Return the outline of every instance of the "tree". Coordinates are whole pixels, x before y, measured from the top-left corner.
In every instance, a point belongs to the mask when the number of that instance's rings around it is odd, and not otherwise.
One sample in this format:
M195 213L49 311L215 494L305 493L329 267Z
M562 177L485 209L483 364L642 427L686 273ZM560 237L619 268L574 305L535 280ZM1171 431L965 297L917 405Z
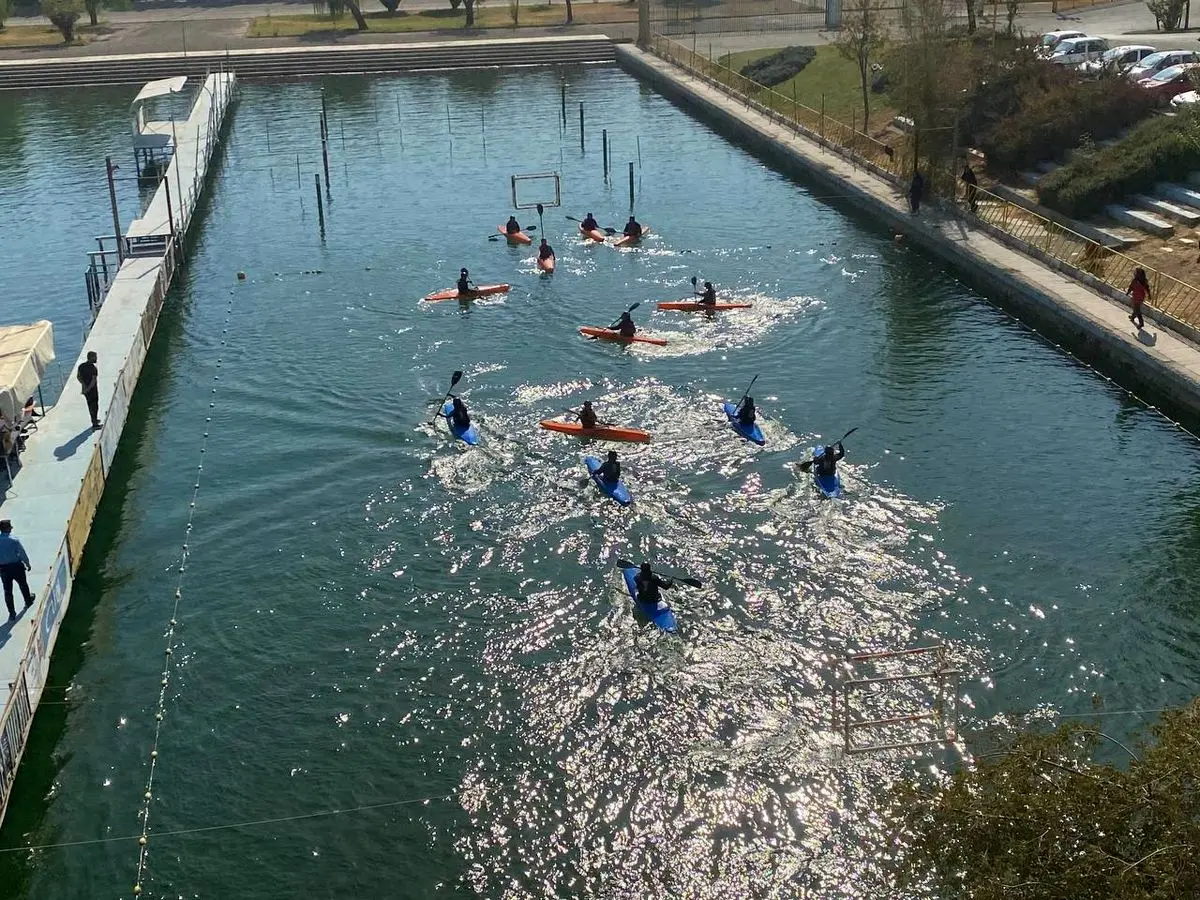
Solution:
M1023 0L1005 0L1007 25L1006 23L1006 32L1009 37L1015 36L1015 22L1020 13L1020 6Z
M4 23L9 14L9 0L0 0L0 29L4 29Z
M835 43L842 56L855 63L859 73L864 113L864 133L869 130L871 74L872 63L881 51L887 39L884 7L889 0L855 0L854 4L844 7L840 31Z
M1186 0L1149 0L1147 6L1149 10L1155 17L1157 30L1174 31L1179 29L1183 17Z
M74 40L76 23L84 11L83 0L42 0L41 5L42 12L62 34L65 42L70 43Z
M84 4L89 17L90 26L98 26L98 15L101 4L99 0L84 0Z
M573 24L573 17L572 0L565 0L566 6L566 24ZM0 2L6 2L6 0L0 0Z
M359 31L369 30L369 25L362 12L356 0L313 0L314 9L327 12L331 18L336 20L341 18L348 9L351 14Z
M380 0L381 3L385 8L389 15L394 15L397 13L401 0Z
M902 885L932 887L936 896L977 900L1110 900L1168 900L1200 896L1200 737L1200 699L1182 709L1165 714L1150 730L1150 738L1130 747L1089 724L1073 724L1049 733L1020 734L1002 754L990 755L938 784L909 783L899 792L892 817L898 828L895 846L908 846L899 867ZM1120 764L1096 761L1101 753Z
M475 24L475 7L477 0L462 0L466 11L466 19L464 27L467 28L472 28Z

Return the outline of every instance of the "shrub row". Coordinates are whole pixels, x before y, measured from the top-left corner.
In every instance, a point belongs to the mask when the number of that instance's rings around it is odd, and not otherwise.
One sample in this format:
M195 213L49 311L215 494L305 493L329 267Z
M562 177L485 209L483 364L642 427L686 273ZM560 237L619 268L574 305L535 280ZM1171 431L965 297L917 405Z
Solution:
M786 81L793 77L812 61L816 53L816 48L805 46L795 46L786 48L748 64L740 70L742 75L760 84L773 87Z
M1188 111L1173 117L1159 117L1143 123L1114 145L1082 155L1041 180L1038 185L1038 195L1042 203L1068 216L1081 217L1097 213L1107 204L1121 201L1127 195L1148 190L1157 181L1183 180L1191 171L1200 169L1200 113Z
M1112 78L1085 80L1061 67L1038 62L1017 69L979 87L968 111L968 139L987 155L989 167L999 172L1013 172L1028 168L1040 161L1061 158L1064 152L1078 146L1088 138L1098 141L1115 136L1150 113L1155 103L1148 92L1124 79Z

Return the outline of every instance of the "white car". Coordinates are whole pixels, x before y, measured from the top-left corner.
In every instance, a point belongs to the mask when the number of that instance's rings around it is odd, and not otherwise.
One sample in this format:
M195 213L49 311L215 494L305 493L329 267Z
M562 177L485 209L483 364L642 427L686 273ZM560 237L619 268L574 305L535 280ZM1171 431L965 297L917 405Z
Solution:
M1170 100L1171 106L1176 108L1193 105L1200 101L1200 93L1194 90L1190 90L1185 92L1178 94Z
M1195 62L1200 62L1200 53L1188 50L1174 50L1172 51L1161 51L1145 57L1126 72L1127 77L1136 82L1152 77L1165 68L1173 66Z
M1104 72L1122 73L1145 58L1157 52L1156 48L1146 45L1122 45L1108 50L1098 59L1086 62L1080 65L1081 70L1090 74L1100 74Z
M1062 65L1075 65L1099 59L1102 55L1110 49L1106 38L1082 37L1063 39L1056 45L1053 52L1049 58L1050 63Z
M1044 58L1049 57L1058 43L1065 39L1084 37L1086 36L1084 32L1071 30L1064 30L1045 33L1040 37L1037 47L1037 55Z

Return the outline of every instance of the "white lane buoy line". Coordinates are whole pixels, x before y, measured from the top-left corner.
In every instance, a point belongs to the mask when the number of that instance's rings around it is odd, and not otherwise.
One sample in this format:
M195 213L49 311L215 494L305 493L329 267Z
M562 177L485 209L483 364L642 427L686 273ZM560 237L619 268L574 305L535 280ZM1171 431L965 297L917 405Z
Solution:
M149 826L151 805L167 696L169 686L178 625L178 615L189 554L189 547L203 470L223 355L234 305L235 292L231 290L222 326L218 356L216 360L208 412L199 450L199 455L179 561L171 615L166 628L162 675L155 716L154 735L149 757L149 764L146 785L141 800L140 812L141 832L137 837L139 848L133 892L134 897L140 897L148 862Z

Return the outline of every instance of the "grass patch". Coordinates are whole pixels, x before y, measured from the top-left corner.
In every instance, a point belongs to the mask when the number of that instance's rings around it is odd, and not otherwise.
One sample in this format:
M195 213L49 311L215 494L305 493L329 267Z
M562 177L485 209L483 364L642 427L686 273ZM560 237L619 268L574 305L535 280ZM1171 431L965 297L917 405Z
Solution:
M444 9L425 10L388 15L385 11L366 14L372 33L402 33L460 30L465 28L466 14L464 9L453 10L448 6ZM334 20L325 15L302 14L258 17L252 21L246 33L246 37L288 37L322 33L358 33L351 19ZM476 8L475 29L560 26L565 24L565 4L540 4L518 7L519 24L514 26L510 10L505 6L495 5ZM594 25L635 23L637 19L637 5L605 3L574 3L574 24Z
M818 110L822 109L822 97L826 116L850 124L853 118L861 130L862 124L862 97L858 70L854 62L843 57L835 46L822 46L817 48L814 58L796 75L775 86L774 90L790 99L794 85L796 101L800 104ZM745 66L778 53L778 48L722 55L719 62L739 71ZM891 120L895 110L890 108L887 93L871 95L872 126L881 127Z
M53 26L16 25L0 28L0 48L13 49L65 46L61 32ZM75 39L70 46L77 46L88 43L94 34L101 33L103 26L98 26L94 29L90 26L76 26Z

